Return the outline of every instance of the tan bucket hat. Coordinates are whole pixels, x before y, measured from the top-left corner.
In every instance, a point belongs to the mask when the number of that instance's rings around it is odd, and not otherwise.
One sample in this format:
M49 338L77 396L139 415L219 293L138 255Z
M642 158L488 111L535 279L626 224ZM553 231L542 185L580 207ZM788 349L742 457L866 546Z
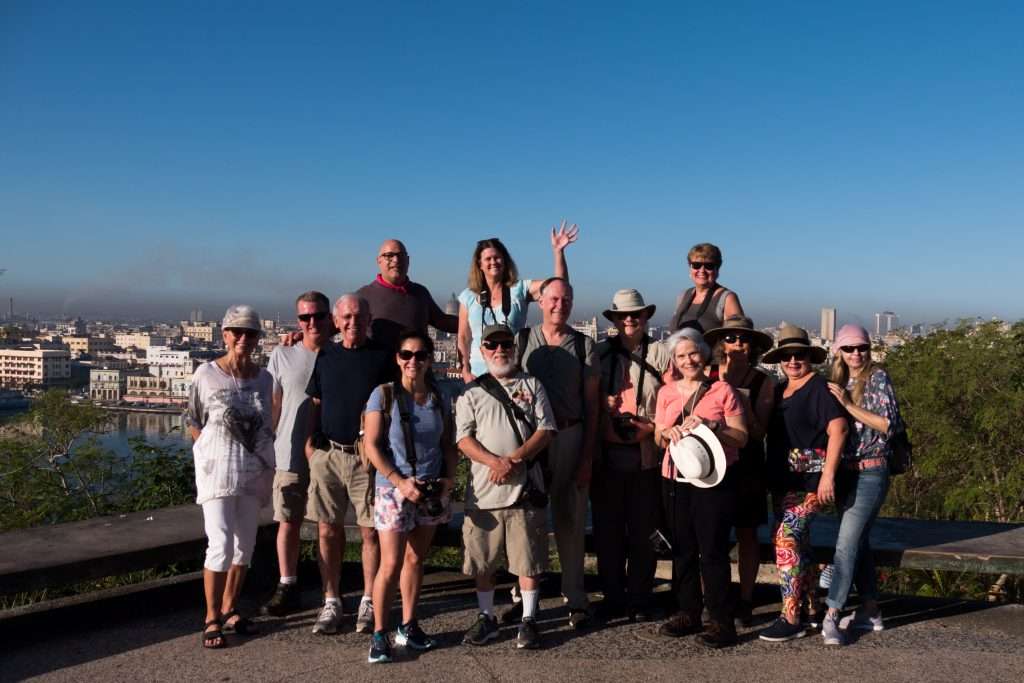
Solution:
M803 350L809 352L810 361L815 364L823 363L827 356L827 352L824 348L812 345L807 332L803 328L787 323L780 325L778 346L764 355L762 359L763 363L778 363L786 356L787 352Z
M603 311L603 316L608 319L614 322L615 314L643 311L647 311L647 315L648 319L652 318L656 309L655 305L646 305L640 292L635 289L623 289L616 292L613 298L610 308Z
M737 315L726 318L721 327L715 328L705 333L704 338L707 344L712 347L723 337L731 333L746 333L751 337L753 345L758 347L763 354L771 349L774 343L770 335L755 329L751 319L744 316Z

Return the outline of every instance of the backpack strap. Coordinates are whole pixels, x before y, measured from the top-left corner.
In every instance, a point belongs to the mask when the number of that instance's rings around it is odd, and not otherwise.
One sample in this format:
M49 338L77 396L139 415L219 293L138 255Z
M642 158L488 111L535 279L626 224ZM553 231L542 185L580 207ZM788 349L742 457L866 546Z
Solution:
M396 383L393 388L396 394L395 399L399 411L401 427L403 435L406 452L406 459L410 466L411 470L411 474L414 480L417 474L416 470L417 458L415 444L414 431L412 423L412 415L407 405L407 401L413 400L404 389L401 385Z
M520 446L524 444L525 440L519 427L518 420L529 423L526 414L519 406L514 403L500 383L488 372L476 378L477 384L486 392L498 401L502 406L515 435L516 439Z
M712 383L706 379L701 384L684 407L674 424L678 425L682 424L683 420L693 412L708 390L710 390Z
M516 343L516 365L520 370L525 372L525 368L523 366L523 359L525 355L526 347L529 340L529 336L532 328L524 327L517 332L515 337Z
M696 295L696 289L692 287L686 290L681 297L678 305L671 321L671 329L676 332L682 324L682 320L685 315L693 303ZM719 290L723 289L721 285L715 283L711 290L705 297L696 314L695 319L699 321L707 311L713 301L719 293Z

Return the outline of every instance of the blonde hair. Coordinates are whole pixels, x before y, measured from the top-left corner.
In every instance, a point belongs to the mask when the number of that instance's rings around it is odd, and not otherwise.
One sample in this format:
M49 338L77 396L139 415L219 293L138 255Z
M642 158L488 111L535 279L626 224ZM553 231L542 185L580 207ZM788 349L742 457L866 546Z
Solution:
M689 251L687 257L688 262L693 262L698 257L703 258L714 263L720 267L723 260L721 250L716 245L709 243L701 243L692 247Z
M851 398L855 405L860 406L863 398L867 383L876 370L882 368L881 364L871 360L864 367L855 379L853 388L851 392ZM845 388L850 378L850 371L840 352L834 358L831 368L831 381Z
M480 256L485 249L492 248L498 251L504 261L504 277L503 284L510 287L514 285L518 279L518 271L515 263L505 245L497 238L491 238L478 241L472 256L468 278L468 288L479 294L486 286L486 279L480 267Z

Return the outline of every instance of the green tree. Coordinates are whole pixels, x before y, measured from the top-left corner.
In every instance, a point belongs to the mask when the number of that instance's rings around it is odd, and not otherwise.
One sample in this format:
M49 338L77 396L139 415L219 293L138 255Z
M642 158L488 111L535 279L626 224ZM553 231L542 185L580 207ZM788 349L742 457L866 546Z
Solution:
M970 519L1009 522L1024 518L1024 432L1019 428L1024 414L1024 322L1011 327L997 321L976 326L964 326L914 340L889 354L886 360L914 448L915 464L912 472L896 478L888 499L888 512L923 518Z

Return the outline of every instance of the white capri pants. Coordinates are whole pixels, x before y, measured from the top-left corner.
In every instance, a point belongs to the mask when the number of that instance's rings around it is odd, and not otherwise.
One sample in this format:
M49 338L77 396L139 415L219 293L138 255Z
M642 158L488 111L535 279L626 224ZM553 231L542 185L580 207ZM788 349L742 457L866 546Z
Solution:
M208 544L204 567L214 572L227 572L231 565L249 565L252 556L257 534L260 505L258 498L246 495L213 498L202 504L205 531L208 538Z

